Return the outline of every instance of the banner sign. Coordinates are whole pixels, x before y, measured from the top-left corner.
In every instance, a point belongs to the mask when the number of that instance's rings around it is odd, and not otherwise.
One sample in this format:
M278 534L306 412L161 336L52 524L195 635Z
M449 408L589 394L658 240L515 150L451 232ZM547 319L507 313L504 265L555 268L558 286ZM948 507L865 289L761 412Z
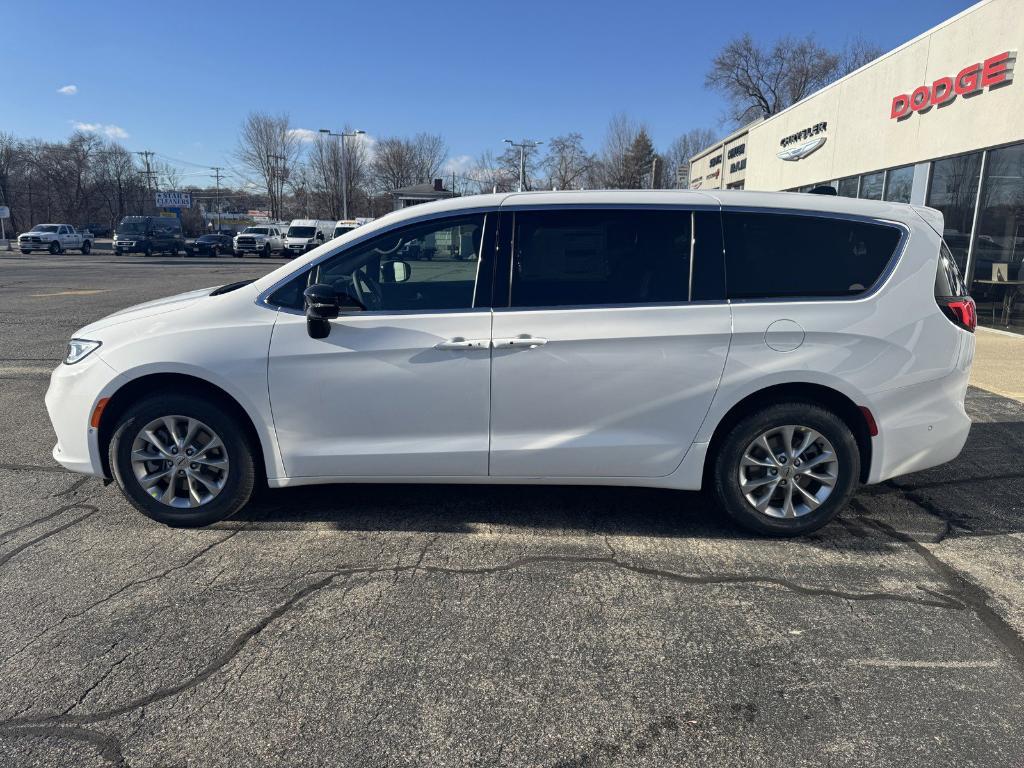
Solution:
M178 192L156 192L156 206L168 208L182 208L191 209L191 197L190 193Z

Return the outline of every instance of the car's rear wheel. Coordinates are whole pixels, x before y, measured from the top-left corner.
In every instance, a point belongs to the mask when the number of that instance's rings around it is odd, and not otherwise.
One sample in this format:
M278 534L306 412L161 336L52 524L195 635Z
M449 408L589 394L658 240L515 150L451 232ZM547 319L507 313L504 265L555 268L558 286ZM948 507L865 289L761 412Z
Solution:
M176 527L193 527L211 524L235 514L251 497L255 480L254 450L247 435L221 406L196 396L169 394L150 396L129 407L119 420L109 447L109 460L115 479L133 506L152 519Z
M788 402L771 405L740 420L724 439L714 459L714 491L720 506L737 524L758 533L776 536L793 536L808 533L825 525L845 507L858 482L860 474L860 456L856 440L849 426L837 415L815 403Z
M90 254L91 250L91 242L87 240L82 243L81 252L84 256Z
M49 253L53 255L57 255L61 252L61 248L59 242L54 241L49 244Z

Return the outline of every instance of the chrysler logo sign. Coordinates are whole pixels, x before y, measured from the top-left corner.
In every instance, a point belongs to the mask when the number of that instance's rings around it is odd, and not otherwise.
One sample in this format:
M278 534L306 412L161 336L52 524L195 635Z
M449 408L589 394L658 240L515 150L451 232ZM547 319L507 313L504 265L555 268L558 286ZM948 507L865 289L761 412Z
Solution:
M777 153L778 158L787 161L796 161L804 158L816 151L825 143L826 137L822 135L827 129L827 122L823 121L785 137L779 142L783 150Z

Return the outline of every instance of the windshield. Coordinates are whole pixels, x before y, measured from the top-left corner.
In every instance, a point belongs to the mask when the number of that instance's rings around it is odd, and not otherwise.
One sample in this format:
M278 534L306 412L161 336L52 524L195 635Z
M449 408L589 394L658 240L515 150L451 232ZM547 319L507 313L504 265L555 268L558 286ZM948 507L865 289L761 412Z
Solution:
M336 238L347 233L351 231L356 228L353 226L340 226L335 228L333 235Z
M198 241L205 242L218 241L221 236L214 234L208 234L200 237Z
M144 221L122 221L118 228L118 232L123 233L141 233L145 231L145 225Z
M268 228L263 227L247 227L243 232L243 234L264 235L269 234Z
M40 232L55 233L59 230L57 225L37 225L32 228L31 232Z
M294 226L289 228L288 233L288 237L301 238L312 238L315 234L316 230L315 227L305 226Z

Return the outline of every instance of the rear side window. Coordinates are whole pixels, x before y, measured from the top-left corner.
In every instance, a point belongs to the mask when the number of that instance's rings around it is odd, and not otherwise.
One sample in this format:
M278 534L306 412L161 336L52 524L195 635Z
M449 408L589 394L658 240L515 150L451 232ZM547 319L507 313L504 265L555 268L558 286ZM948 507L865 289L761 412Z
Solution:
M901 231L895 226L819 216L724 212L723 219L727 293L730 299L843 297L864 293L879 279L894 256L901 237Z
M941 242L934 293L935 297L964 297L968 295L968 290L953 256L946 243Z
M691 211L627 210L596 210L554 210L517 212L515 216L510 303L512 307L534 307L686 302L689 298L691 238Z

